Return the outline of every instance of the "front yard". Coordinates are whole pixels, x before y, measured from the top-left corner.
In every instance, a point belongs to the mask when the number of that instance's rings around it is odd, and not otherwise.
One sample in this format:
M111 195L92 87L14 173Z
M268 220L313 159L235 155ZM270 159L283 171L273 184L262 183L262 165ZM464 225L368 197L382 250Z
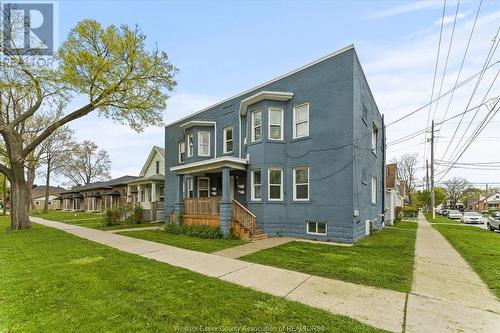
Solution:
M412 222L400 222L393 228L387 228L363 240L351 247L317 244L295 241L269 249L260 251L241 258L243 260L293 270L324 277L338 279L350 282L405 292L409 292L411 287L416 233L417 224Z
M147 223L137 224L130 224L124 223L119 225L105 226L103 225L104 219L102 213L96 212L91 212L77 211L73 212L69 211L50 211L46 214L40 213L31 214L31 216L42 218L48 220L61 222L80 226L90 228L102 230L114 230L119 229L140 227L151 226L155 226Z
M0 299L0 332L169 332L196 327L246 327L324 326L324 332L382 332L346 317L334 315L277 297L272 296L134 255L126 253L73 236L64 232L35 224L30 231L6 232L8 224L7 217L0 217Z
M205 239L183 235L179 235L168 233L162 230L146 230L142 231L132 231L120 232L121 235L137 238L174 246L186 249L208 253L214 252L228 248L245 244L248 241L224 239Z
M438 230L471 266L497 297L500 297L500 234L491 232L477 227L469 226L458 226L451 224L436 224L432 226ZM426 216L429 222L433 222L432 218Z
M455 224L464 224L459 220L453 220L446 217L447 216L436 215L435 219L432 219L432 214L430 213L424 213L424 215L429 222L432 223L436 223Z

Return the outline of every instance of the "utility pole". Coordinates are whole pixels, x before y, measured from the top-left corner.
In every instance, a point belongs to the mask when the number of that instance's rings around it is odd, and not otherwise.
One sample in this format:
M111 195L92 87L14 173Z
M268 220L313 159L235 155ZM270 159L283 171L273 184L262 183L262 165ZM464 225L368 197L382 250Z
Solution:
M429 188L429 168L428 159L426 159L426 174L425 185L426 183L425 190L427 190L428 192Z
M431 131L431 171L430 169L431 175L430 174L431 179L431 200L432 218L435 219L435 201L434 180L434 120L432 120Z

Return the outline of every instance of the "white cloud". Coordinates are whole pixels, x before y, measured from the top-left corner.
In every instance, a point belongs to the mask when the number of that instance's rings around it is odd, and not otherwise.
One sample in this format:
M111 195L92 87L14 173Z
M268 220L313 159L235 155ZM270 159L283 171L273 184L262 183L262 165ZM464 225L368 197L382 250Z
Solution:
M377 19L386 18L403 14L405 14L421 10L432 8L442 7L442 1L419 1L403 5L398 6L383 10L377 11L371 14L369 18Z
M448 15L450 16L446 16L443 18L439 18L438 20L434 21L434 24L438 25L442 25L441 24L442 21L444 26L445 25L455 22L455 15ZM456 17L458 23L459 20L464 18L468 16L468 14L466 13L458 13Z

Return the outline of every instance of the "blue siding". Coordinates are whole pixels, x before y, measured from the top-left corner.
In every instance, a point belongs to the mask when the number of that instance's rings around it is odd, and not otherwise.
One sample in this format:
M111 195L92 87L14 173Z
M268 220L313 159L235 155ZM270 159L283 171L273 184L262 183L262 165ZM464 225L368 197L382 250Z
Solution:
M170 167L177 166L177 143L183 132L178 125L191 120L209 120L217 122L217 157L223 156L223 128L233 125L234 149L232 156L239 157L239 148L241 144L241 158L250 157L246 177L242 175L238 178L240 182L246 182L244 197L237 195L236 199L245 204L257 217L258 226L271 236L278 234L306 238L347 242L352 242L364 236L365 220L380 219L379 215L382 211L382 180L383 162L381 149L376 156L370 152L371 120L379 127L380 146L382 137L382 120L361 69L355 51L351 48L337 55L224 103L176 123L166 126L165 134L166 160L166 196L167 213L176 203L178 180L177 173L170 171ZM240 101L260 91L280 91L293 92L294 96L290 101L284 102L265 100L248 107L248 116L241 117L241 137L239 127L239 112ZM292 169L297 166L308 166L310 170L309 202L293 201ZM309 137L292 140L293 106L309 102ZM268 107L279 107L284 109L284 141L268 141ZM284 197L282 202L268 201L268 168L282 168L284 172ZM262 141L250 143L250 131L248 131L248 143L244 144L245 135L250 125L250 112L259 107L262 111ZM262 198L260 202L250 201L250 171L259 167L262 173ZM328 225L328 236L306 235L306 221L326 221ZM379 184L377 205L371 205L370 178L365 186L360 179L364 169L368 175L376 175ZM362 120L362 104L369 110L368 125ZM360 217L352 217L355 209L360 210ZM199 160L195 149L195 158L186 162ZM215 144L211 134L211 145Z

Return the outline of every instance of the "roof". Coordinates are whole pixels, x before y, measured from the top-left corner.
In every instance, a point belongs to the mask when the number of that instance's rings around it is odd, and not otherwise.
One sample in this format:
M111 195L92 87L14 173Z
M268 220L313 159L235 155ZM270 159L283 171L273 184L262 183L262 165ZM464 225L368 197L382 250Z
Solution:
M245 95L272 83L292 75L324 61L350 50L354 50L354 45L352 44L331 53L310 63L300 67L276 78L256 86L236 95L235 95L203 109L188 115L178 120L168 124L165 126L167 127L177 123L185 121L195 115L199 114L223 104L234 99Z
M187 174L196 172L220 170L223 167L229 167L235 169L241 170L245 170L248 163L247 160L230 156L223 156L221 157L213 158L208 160L204 160L186 164L175 166L170 168L170 171L176 171L180 174Z
M155 175L144 177L136 177L135 179L128 181L128 184L135 183L137 183L149 181L163 181L165 180L165 176L161 174L155 174Z
M72 188L72 189L60 192L61 193L65 194L69 193L73 193L96 189L105 188L109 188L113 186L121 185L125 185L126 184L130 181L139 177L127 175L117 178L106 181L102 181L96 182L81 186L75 187Z
M155 146L153 146L148 157L141 170L139 177L143 177L145 174L147 169L153 158L156 152L157 153L158 153L164 161L165 159L165 149L161 147Z
M31 192L33 199L44 197L47 186L37 186L33 188L32 188ZM65 188L57 186L58 187L50 186L49 187L49 195L58 195L66 190Z

